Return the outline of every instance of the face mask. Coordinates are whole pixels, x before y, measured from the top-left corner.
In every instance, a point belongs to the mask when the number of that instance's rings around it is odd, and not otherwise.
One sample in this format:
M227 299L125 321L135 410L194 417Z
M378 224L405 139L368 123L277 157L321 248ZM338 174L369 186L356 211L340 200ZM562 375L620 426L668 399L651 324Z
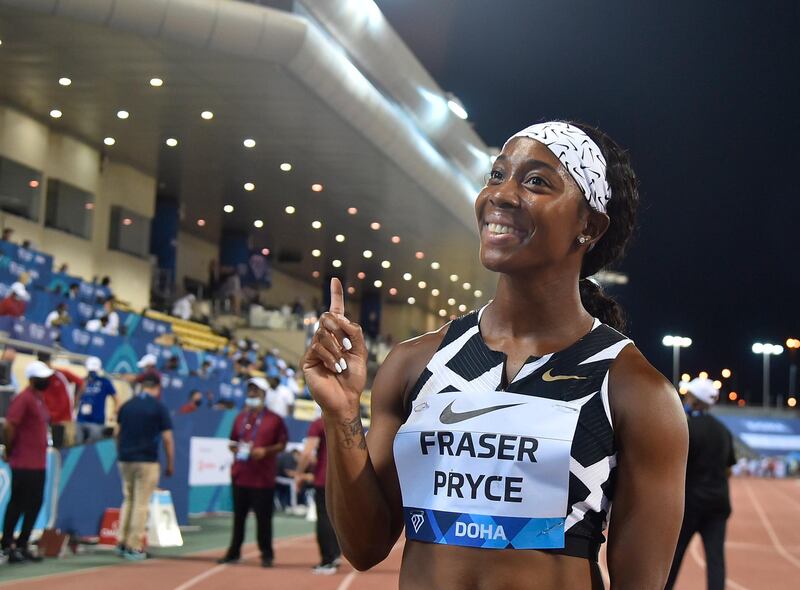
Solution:
M196 407L200 407L202 404L202 400L194 400L194 402L193 402Z
M245 405L249 408L253 409L260 408L262 405L262 400L259 398L253 398L249 397L245 399Z

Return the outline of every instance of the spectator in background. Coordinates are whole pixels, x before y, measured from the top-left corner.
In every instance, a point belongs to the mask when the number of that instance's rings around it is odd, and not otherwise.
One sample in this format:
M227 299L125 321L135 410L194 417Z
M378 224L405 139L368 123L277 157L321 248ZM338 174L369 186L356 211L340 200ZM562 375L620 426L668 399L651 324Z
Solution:
M0 392L5 388L10 388L12 395L17 393L19 390L19 384L13 371L13 365L16 358L16 350L12 347L6 346L0 355Z
M172 476L174 468L174 443L171 420L167 407L158 399L161 390L160 379L151 373L141 380L138 392L119 409L118 457L123 493L123 502L120 512L120 543L117 548L117 553L127 559L134 561L145 560L147 556L143 549L143 538L149 510L148 505L150 498L158 483L160 474L158 453L160 439L163 443L166 455L165 476Z
M12 228L4 228L2 232L2 236L0 239L1 239L6 242L12 242L13 235L14 231Z
M53 374L43 392L44 400L50 416L53 445L56 449L72 444L72 437L73 417L72 412L75 393L83 387L83 380L68 370L62 368L53 370ZM51 356L47 353L39 353L38 359L52 369Z
M188 396L188 400L185 404L181 406L178 413L183 415L195 412L202 406L204 397L202 391L198 390L192 390Z
M235 370L233 378L234 382L246 381L251 378L250 363L246 358L242 357L237 360L235 364Z
M696 378L689 383L684 405L687 415L689 431L689 445L686 478L685 512L672 566L666 586L666 590L673 588L685 552L695 533L700 533L706 554L707 590L725 590L725 571L724 548L727 520L731 513L729 485L730 468L736 463L732 435L725 426L707 411L718 401L719 392L711 380Z
M284 418L292 414L295 401L295 396L287 386L280 383L280 379L276 377L268 377L267 380L270 388L267 394L266 402L267 408L271 411Z
M79 283L70 283L68 293L68 298L71 300L75 300L79 299L80 287Z
M101 374L102 368L102 362L98 357L92 356L86 359L85 366L88 372L84 387L75 404L78 409L76 429L76 444L82 444L94 442L102 439L106 421L106 400L110 397L114 403L115 413L118 403L115 389L111 380Z
M151 353L147 353L141 357L137 364L140 371L137 375L132 376L131 381L135 383L141 383L147 376L154 376L161 382L161 374L157 368L157 356Z
M178 356L176 354L172 354L172 355L168 357L162 368L163 372L178 372L180 368L180 364Z
M57 271L58 273L62 273L67 274L68 272L68 264L66 263L62 263L59 267Z
M24 316L27 304L30 299L27 289L23 283L17 281L12 284L5 298L0 303L0 316L7 316L19 318Z
M67 303L61 302L56 307L56 308L47 315L45 322L46 327L55 328L59 328L62 326L67 325L72 322L68 312Z
M20 247L27 250L32 249L32 244L31 240L27 239L21 243Z
M102 333L114 336L119 335L120 323L119 315L117 313L114 309L115 301L113 297L109 296L103 303L103 314L107 319L107 324L101 331Z
M189 293L178 299L173 303L172 312L173 316L186 320L190 320L193 315L193 305L196 299L195 294Z
M314 475L313 480L315 503L317 512L316 535L321 557L321 563L312 569L314 574L323 575L335 574L339 567L341 551L334 530L327 512L325 497L325 492L327 461L327 450L324 423L320 416L309 426L309 428L303 451L299 460L295 477L296 485L299 490L304 483L304 473L309 466L314 465Z
M265 407L265 397L269 388L264 378L253 378L248 381L246 408L237 416L230 435L230 447L235 456L231 471L234 511L234 520L232 538L226 554L217 562L222 563L236 563L240 559L247 515L251 509L256 515L258 544L261 552L261 567L272 567L274 556L272 544L272 521L274 506L274 495L277 472L277 455L287 446L288 432L283 419Z
M10 563L41 560L29 552L28 542L44 496L47 443L47 425L49 418L42 395L53 375L53 370L41 362L35 361L26 366L25 373L30 385L12 400L6 416L4 434L7 456L3 458L9 463L12 472L10 500L6 508L3 526L2 553ZM23 520L19 537L14 541L14 531L21 516Z
M192 375L205 379L207 379L211 377L213 373L212 364L209 360L204 360L196 371L192 371Z
M93 318L87 321L84 327L86 331L96 333L106 333L106 329L108 324L108 318L105 316L98 318Z

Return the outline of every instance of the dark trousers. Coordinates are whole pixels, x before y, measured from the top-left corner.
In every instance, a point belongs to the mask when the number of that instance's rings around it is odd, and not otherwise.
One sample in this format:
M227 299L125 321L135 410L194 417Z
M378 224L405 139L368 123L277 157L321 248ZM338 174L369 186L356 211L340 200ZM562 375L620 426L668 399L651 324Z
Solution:
M25 469L12 469L11 494L9 502L6 509L3 526L2 549L9 549L14 543L14 530L21 516L23 520L20 534L16 541L16 547L22 550L26 549L37 517L43 502L45 481L45 470Z
M688 510L685 514L673 562L665 590L671 590L675 583L682 560L690 542L695 533L700 533L706 556L707 584L708 590L724 590L725 580L724 541L728 514L719 512L706 514L693 510Z
M241 549L245 536L245 526L248 513L252 510L255 514L257 527L257 539L262 559L274 559L272 543L273 536L272 529L272 521L274 506L274 488L267 489L242 487L233 485L232 489L234 513L234 522L231 542L227 553L228 557L237 558L241 556Z
M316 535L321 557L322 564L329 564L341 555L339 545L332 525L327 512L324 487L315 487L315 501L317 513L316 531Z

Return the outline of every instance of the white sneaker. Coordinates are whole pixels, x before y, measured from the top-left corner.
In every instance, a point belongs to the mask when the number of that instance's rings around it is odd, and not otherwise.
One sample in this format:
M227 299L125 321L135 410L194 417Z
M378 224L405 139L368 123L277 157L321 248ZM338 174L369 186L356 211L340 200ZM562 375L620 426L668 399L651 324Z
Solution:
M329 564L321 564L317 566L312 569L312 573L315 575L333 575L337 573L339 567L331 563Z

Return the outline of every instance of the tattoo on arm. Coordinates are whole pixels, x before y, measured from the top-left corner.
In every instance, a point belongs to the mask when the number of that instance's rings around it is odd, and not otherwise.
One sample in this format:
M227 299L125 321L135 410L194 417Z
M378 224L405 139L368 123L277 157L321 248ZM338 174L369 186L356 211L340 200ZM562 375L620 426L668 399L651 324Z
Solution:
M345 448L352 448L355 446L360 449L365 449L367 448L363 426L360 417L358 416L350 420L346 420L341 423L341 429L344 436L344 440L343 443Z

